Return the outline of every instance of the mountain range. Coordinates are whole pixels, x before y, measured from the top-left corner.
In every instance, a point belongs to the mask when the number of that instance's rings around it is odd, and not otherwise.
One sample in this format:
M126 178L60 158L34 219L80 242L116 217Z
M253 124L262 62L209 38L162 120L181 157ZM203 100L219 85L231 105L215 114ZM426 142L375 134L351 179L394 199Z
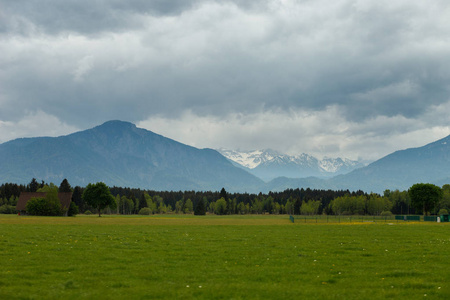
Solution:
M394 189L405 190L415 183L432 183L441 186L445 184L450 184L450 135L447 137L421 147L397 151L382 158L370 164L366 167L354 170L348 174L335 177L329 180L332 184L341 187L345 186L351 189L361 189L367 191L373 190L378 192L385 189Z
M252 174L266 181L272 180L278 177L299 178L314 176L314 177L325 178L347 173L357 168L365 166L364 163L347 159L337 158L324 158L320 160L313 156L304 153L292 156L280 153L271 149L251 151L241 151L222 149L217 149L221 154L233 162L238 166L243 168Z
M223 187L232 191L257 190L263 182L258 178L239 168L234 167L230 162L216 151L211 149L199 149L185 145L138 127L131 123L119 121L109 121L97 127L65 136L57 137L22 138L0 144L0 182L28 183L33 178L59 184L65 177L73 185L85 186L89 183L102 181L111 186L134 187L157 190L219 190Z
M349 190L353 191L358 190L362 190L366 192L372 192L381 193L385 190L406 190L416 183L431 183L441 186L445 184L450 184L450 135L447 137L421 147L400 150L386 156L364 167L356 169L347 174L337 176L327 179L320 179L313 177L296 179L286 178L277 178L268 183L265 191L283 190L294 186L301 187L308 187L318 189Z
M319 160L306 154L295 156L282 155L273 151L239 152L220 150L225 156L212 149L199 149L186 145L123 121L110 121L94 128L64 136L54 137L21 138L0 144L0 182L28 183L33 178L58 184L66 177L71 185L85 186L89 183L102 181L111 186L133 187L156 190L205 190L218 191L223 187L229 192L263 192L284 190L288 188L304 188L352 190L360 190L380 193L387 189L405 190L415 183L422 182L433 183L441 186L450 182L450 136L422 147L397 151L363 167L359 162L342 159L331 159Z

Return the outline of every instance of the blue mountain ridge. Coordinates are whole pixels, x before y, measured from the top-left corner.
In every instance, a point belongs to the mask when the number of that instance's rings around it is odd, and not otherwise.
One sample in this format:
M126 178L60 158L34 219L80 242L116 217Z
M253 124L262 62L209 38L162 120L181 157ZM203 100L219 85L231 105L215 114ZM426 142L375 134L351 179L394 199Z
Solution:
M84 186L92 182L102 181L109 185L134 187L157 190L219 190L223 187L231 191L257 190L262 183L260 179L234 166L226 159L213 149L199 149L183 144L141 128L137 128L134 124L121 121L109 121L97 127L65 136L53 138L46 137L18 139L0 145L0 178L0 182L6 182L29 183L32 177L49 182L60 183L65 177L73 185Z
M311 177L296 179L285 178L283 179L278 178L273 180L266 185L265 192L269 190L276 191L283 190L288 187L306 187L318 189L348 190L352 191L361 190L368 192L382 193L385 189L396 190L406 190L416 183L431 183L441 186L445 184L450 184L450 135L447 137L421 147L407 149L394 152L364 167L354 170L348 174L335 176L329 179L320 179Z
M89 183L102 181L111 186L133 187L146 189L176 191L180 190L217 191L223 187L230 192L257 192L280 191L290 188L307 188L343 190L359 190L381 193L387 189L407 190L411 185L420 182L433 183L440 186L450 182L450 136L421 147L397 151L363 167L346 174L324 179L309 177L295 179L284 177L278 177L266 183L257 177L234 165L217 151L210 149L199 149L186 145L123 121L110 121L94 128L58 137L21 138L0 144L0 182L28 183L33 178L58 184L66 177L71 185L85 186Z

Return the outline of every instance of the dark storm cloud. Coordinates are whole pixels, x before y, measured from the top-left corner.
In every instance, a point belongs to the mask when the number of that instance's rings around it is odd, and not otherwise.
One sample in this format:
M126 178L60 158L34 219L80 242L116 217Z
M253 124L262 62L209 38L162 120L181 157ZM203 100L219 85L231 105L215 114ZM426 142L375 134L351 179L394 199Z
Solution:
M205 1L143 1L96 1L72 0L0 1L0 122L18 122L24 116L54 116L74 127L85 128L110 119L123 119L137 122L152 118L176 119L188 112L201 117L205 116L224 120L237 114L254 116L254 131L261 120L255 114L277 118L297 112L291 123L307 129L310 124L298 122L295 118L304 118L304 114L322 116L327 122L319 122L314 118L314 135L320 134L320 123L328 135L333 114L340 114L334 118L350 134L357 133L357 127L368 129L375 126L374 120L387 121L391 126L373 128L373 135L396 127L396 120L403 133L410 126L410 120L430 120L429 113L449 104L450 76L449 7L445 1L426 3L422 1L276 1ZM439 123L434 122L432 126L449 126L444 116ZM189 115L189 122L195 122L195 118ZM416 121L426 127L427 122Z
M1 1L1 7L4 13L0 27L3 32L14 31L18 33L29 33L30 27L36 26L36 29L49 33L57 33L66 31L70 31L85 34L93 34L105 31L122 31L140 26L139 20L135 20L136 16L148 14L157 16L162 15L176 15L196 4L199 1L186 1L180 0L170 1L158 0L154 1L136 0L123 1L121 0L101 0L97 1L77 0L67 0L63 1L47 0L40 0L18 1L13 0L9 1Z
M203 3L214 2L205 0L130 0L126 1L120 0L66 0L62 1L48 0L30 0L26 1L8 0L1 0L0 7L2 11L0 23L0 33L29 34L36 30L42 31L51 34L55 34L68 31L84 34L96 34L107 31L123 31L142 27L141 16L151 15L156 17L163 16L176 16ZM241 0L230 1L245 9L260 6L265 2L259 4L253 1Z

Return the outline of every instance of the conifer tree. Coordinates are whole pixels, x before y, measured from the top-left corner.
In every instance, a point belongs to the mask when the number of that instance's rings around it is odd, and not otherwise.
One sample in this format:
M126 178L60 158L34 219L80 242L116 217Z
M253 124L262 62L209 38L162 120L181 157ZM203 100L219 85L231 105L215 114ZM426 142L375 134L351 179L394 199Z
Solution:
M30 183L29 186L29 188L30 192L36 192L39 187L39 184L35 178L33 178Z
M58 190L60 192L72 192L72 189L70 185L67 180L68 179L64 179L61 183Z
M206 204L204 199L200 199L197 204L194 211L194 215L205 215L206 213Z

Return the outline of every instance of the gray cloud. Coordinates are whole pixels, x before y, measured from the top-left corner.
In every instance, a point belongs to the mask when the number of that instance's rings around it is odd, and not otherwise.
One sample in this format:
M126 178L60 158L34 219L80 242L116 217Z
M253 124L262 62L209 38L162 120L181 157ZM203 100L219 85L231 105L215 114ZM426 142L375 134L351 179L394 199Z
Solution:
M12 31L16 33L28 34L31 29L39 30L51 34L55 34L67 31L85 34L93 34L108 31L123 31L138 27L141 25L139 21L140 16L151 15L159 16L164 15L177 15L190 8L200 1L186 1L180 0L170 1L158 0L154 1L136 0L125 1L117 0L102 0L98 1L74 0L59 1L51 0L32 0L28 1L2 1L1 6L3 9L4 13L0 28L4 31Z
M332 2L324 1L118 1L0 1L0 122L24 122L23 117L43 112L67 124L67 128L87 128L110 119L121 119L137 122L154 118L173 122L189 112L194 116L223 120L238 115L255 117L255 113L281 119L295 112L305 111L329 121L330 107L337 107L335 119L341 124L352 124L352 129L338 134L341 138L355 133L358 125L373 134L395 135L398 120L426 120L428 112L449 102L450 63L447 58L450 48L448 39L450 11L445 1L435 1L431 4L420 1L383 1L371 2L344 0ZM335 133L327 126L315 125L314 136L309 137L317 146ZM445 116L434 122L416 122L426 130L442 133L449 125ZM377 125L371 120L390 120L391 126L379 131L367 127ZM345 149L346 145L321 145L322 149ZM285 144L284 149L302 151L301 145ZM304 123L301 130L308 130Z
M63 1L47 0L33 0L25 1L1 0L0 5L3 11L2 18L0 22L0 32L6 33L11 32L15 34L30 34L36 30L51 34L57 34L63 32L75 32L88 35L111 31L119 32L142 27L142 19L148 16L176 16L206 3L219 3L224 1L190 0L131 0L127 1L117 0L99 0L95 1L85 0L67 0ZM259 9L266 6L267 1L232 0L227 2L234 3L243 9Z

